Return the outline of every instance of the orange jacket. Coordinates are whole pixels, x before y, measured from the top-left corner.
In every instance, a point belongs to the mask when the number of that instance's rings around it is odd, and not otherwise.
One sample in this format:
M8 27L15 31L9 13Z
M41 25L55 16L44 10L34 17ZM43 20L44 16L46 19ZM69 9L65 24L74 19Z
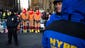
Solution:
M39 12L35 12L34 19L36 20L40 20L41 18L41 13L38 11Z
M21 13L21 19L23 20L27 20L28 18L27 14Z
M28 11L29 20L34 20L34 11Z

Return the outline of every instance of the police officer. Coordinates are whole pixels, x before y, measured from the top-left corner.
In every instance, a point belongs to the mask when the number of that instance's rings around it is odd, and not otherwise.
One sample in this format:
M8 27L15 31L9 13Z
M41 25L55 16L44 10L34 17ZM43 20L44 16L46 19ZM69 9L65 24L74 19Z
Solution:
M7 18L7 23L6 21L8 32L8 44L10 45L12 42L12 36L13 36L15 43L15 45L18 45L17 32L17 26L19 22L18 23L17 16L15 14L15 10L12 9L11 11L11 15Z
M54 21L58 21L63 19L61 11L62 10L62 0L56 0L53 3L55 8L55 13L52 14L49 19L47 20L47 22L46 22L46 29L50 27L50 25L52 25L52 24ZM48 30L44 31L44 33L42 38L42 45L43 45L43 48L51 48L49 44L49 40L48 39L50 36L52 37L51 35L55 35L53 34L48 31L48 32L46 32ZM54 27L54 28L56 28ZM48 32L49 32L49 33ZM49 36L49 37L48 36Z
M78 23L83 15L81 13L84 13L84 12L81 12L81 9L82 7L85 7L85 5L83 5L84 4L84 1L79 1L80 0L72 1L72 0L65 0L63 1L63 7L65 7L65 8L63 8L63 9L66 9L66 10L62 10L63 12L61 12L61 9L62 9L62 0L56 0L56 1L54 1L55 9L56 12L53 15L51 15L50 19L48 20L48 22L46 23L46 26L47 27L46 30L44 31L44 34L43 34L43 39L42 39L43 48L63 48L64 47L64 48L68 48L67 45L66 46L64 46L65 44L62 44L62 42L61 41L65 41L63 43L65 42L73 45L74 44L74 47L73 48L84 48L80 44L77 43L80 41L80 39L75 38L75 36L77 36L77 33L79 35L81 32L85 32L85 30L83 30L84 25L81 24L81 23ZM69 14L71 15L71 19L70 20L68 20L67 21L65 20L66 19L65 17L69 16ZM58 42L60 42L60 44L62 44L61 46L60 45L58 45ZM81 36L83 37L84 34L81 34ZM80 42L83 43L83 46L85 41L82 42ZM82 30L78 28L82 28ZM81 2L81 5L80 5L80 2ZM71 2L70 4L69 2ZM81 13L79 13L80 11ZM63 21L62 19L64 19ZM80 37L78 36L78 38ZM82 8L85 9L85 8ZM77 3L75 4L75 3ZM68 4L66 5L66 4ZM71 5L73 5L71 6ZM82 7L81 6L82 5ZM80 7L78 8L78 7ZM63 17L63 16L65 16ZM74 27L76 27L74 28ZM62 14L63 13L63 14ZM68 18L69 19L69 18ZM80 25L81 24L81 25ZM75 32L76 31L76 32ZM69 32L69 33L68 33ZM80 33L79 33L80 32ZM71 34L72 33L72 34ZM79 34L78 33L79 33ZM72 36L73 35L73 36ZM71 38L70 38L71 37ZM74 38L74 39L73 39ZM58 41L59 40L59 41ZM58 42L57 41L58 41Z
M62 18L61 14L62 15L61 11L62 9L62 0L55 0L53 3L55 8L53 9L55 9L55 13L51 15L46 24L46 27L52 23L53 21L57 20L61 20Z

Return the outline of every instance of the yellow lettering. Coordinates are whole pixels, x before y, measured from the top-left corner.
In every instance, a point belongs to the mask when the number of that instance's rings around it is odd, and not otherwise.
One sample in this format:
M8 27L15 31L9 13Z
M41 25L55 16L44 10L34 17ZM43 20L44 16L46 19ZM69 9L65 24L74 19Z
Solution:
M71 44L71 48L78 48L76 46L72 45Z
M70 48L70 44L66 43L65 42L63 47L66 48Z
M61 46L63 42L62 42L58 40L57 39L58 47L59 48L61 47L59 46Z
M51 48L57 48L55 46L51 46Z
M56 41L56 40L51 38L50 39L50 44L54 45L55 47Z

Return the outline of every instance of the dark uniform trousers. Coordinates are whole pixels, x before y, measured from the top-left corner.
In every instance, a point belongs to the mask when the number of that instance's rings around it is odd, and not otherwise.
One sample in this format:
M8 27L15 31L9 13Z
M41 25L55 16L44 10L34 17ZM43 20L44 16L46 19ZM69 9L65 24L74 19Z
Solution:
M17 28L8 28L8 43L11 44L12 42L12 36L16 45L17 43L18 45L17 33Z

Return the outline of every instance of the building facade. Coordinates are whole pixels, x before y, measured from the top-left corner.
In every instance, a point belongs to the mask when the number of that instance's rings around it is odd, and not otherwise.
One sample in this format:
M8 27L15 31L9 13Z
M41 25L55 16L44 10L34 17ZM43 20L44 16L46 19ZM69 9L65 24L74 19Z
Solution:
M53 6L53 1L55 0L31 0L31 7L35 8L35 6L39 6L40 9L44 9L45 10L49 9L51 13L54 9Z
M40 9L44 9L45 10L49 9L50 11L50 12L54 10L53 5L53 1L55 0L28 0L28 5L29 3L28 8L31 7L35 9L36 6L39 6ZM16 9L20 10L21 8L20 4L21 4L20 0L2 0L4 1L0 0L0 10L2 8L6 9L15 7ZM26 0L24 0L24 1L25 1Z
M0 9L9 9L15 7L17 8L17 4L16 0L0 0Z

